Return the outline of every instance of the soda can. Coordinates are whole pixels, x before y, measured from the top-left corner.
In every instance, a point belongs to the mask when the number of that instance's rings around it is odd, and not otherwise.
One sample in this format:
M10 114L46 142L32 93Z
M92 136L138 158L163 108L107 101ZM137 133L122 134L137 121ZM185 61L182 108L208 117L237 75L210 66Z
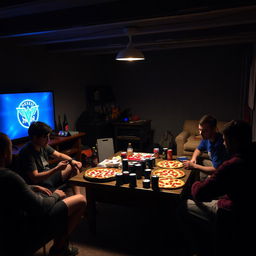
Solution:
M154 174L151 178L152 185L152 189L155 190L159 190L159 176L155 175Z
M122 171L125 172L123 171L128 171L128 159L123 159L122 162Z
M127 152L121 152L121 159L123 159L127 158Z
M137 186L136 174L134 173L130 173L129 176L129 186L133 188Z
M123 184L128 184L129 182L129 172L128 171L124 171L123 174Z
M150 188L150 179L144 179L143 182L143 188Z
M158 158L159 158L159 148L154 148L153 151L155 157Z
M172 160L172 149L168 149L167 152L167 160Z
M145 179L150 179L151 173L151 169L145 169L144 175Z
M134 165L136 176L137 174L137 179L141 179L142 177L142 165L139 163L138 163Z
M123 185L123 173L116 173L116 186L120 186Z

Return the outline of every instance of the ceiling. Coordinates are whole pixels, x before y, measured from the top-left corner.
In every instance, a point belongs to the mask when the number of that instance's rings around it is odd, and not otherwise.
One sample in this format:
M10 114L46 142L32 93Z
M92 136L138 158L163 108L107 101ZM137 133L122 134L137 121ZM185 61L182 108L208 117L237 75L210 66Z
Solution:
M110 0L51 0L31 1L1 0L0 7L0 41L12 41L19 45L26 46L45 47L48 51L59 52L77 52L83 54L104 54L115 53L124 48L128 42L127 28L132 29L132 37L134 46L143 51L152 51L177 48L217 45L251 43L256 41L256 1L223 0L219 5L214 0L202 1L177 0L173 1L148 1L143 5L144 1Z

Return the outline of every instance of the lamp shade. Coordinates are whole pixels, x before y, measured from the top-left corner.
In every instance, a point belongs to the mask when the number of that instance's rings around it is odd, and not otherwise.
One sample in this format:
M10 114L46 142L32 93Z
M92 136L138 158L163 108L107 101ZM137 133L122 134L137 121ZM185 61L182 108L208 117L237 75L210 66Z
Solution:
M127 48L124 49L120 51L119 52L116 57L116 60L121 61L132 61L145 60L144 54L139 50L135 48L130 45L128 45Z

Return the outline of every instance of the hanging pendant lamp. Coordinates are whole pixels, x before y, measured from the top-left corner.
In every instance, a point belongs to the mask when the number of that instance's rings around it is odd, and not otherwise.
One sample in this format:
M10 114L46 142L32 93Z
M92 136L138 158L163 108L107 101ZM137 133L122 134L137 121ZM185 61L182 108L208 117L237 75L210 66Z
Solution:
M128 32L129 42L126 48L118 52L117 57L116 55L116 60L121 61L130 61L130 62L134 61L145 60L144 54L139 50L133 47L132 42L132 37Z

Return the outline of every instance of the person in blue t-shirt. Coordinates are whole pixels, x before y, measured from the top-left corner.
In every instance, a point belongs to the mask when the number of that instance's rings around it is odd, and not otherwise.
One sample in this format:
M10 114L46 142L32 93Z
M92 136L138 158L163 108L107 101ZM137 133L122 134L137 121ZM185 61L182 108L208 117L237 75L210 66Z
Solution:
M202 136L202 140L199 145L194 151L191 160L184 163L185 168L190 169L196 169L208 175L212 174L222 163L226 160L227 156L222 134L218 132L217 127L217 120L213 116L209 115L204 115L199 122L199 132ZM208 152L210 163L208 166L199 164L197 163L198 157L204 152Z

